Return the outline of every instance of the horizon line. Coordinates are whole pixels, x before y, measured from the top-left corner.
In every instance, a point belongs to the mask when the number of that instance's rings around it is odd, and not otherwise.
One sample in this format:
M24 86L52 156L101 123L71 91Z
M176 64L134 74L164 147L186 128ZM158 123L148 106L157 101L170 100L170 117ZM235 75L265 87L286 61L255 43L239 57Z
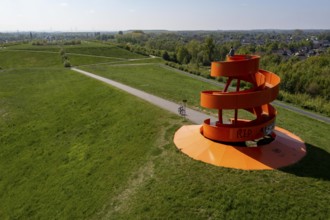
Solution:
M330 29L324 28L282 28L284 29L278 28L271 28L249 29L178 29L174 30L168 29L137 29L139 28L133 29L108 30L74 30L76 31L70 30L19 30L19 29L15 31L13 30L0 30L0 33L16 33L23 32L54 33L58 32L67 33L81 33L86 32L90 33L101 32L117 32L121 31L125 32L132 31L159 31L176 32L185 31L189 32L190 31L192 32L197 31L214 32L221 31L225 32L236 31L293 31L297 30L314 31L330 31Z

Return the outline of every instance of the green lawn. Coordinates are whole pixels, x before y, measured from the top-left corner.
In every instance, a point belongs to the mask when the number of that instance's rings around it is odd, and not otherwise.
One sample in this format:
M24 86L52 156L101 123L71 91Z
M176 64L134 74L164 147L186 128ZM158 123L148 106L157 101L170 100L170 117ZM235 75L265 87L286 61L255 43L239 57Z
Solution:
M99 43L94 42L82 41L82 44L74 45L43 45L21 44L8 47L7 49L12 50L23 50L38 51L59 52L61 48L64 48L67 53L83 54L88 55L102 56L115 58L126 59L137 59L146 58L146 56L130 52L124 49L111 45Z
M0 219L12 218L19 219L31 218L36 219L70 219L91 217L101 210L104 204L116 194L134 175L138 175L139 169L149 163L153 155L163 151L159 138L163 138L165 131L180 122L180 118L108 86L67 70L15 70L0 73L0 185Z
M192 78L162 67L158 65L139 65L125 66L103 65L95 65L91 66L84 66L82 69L101 75L156 95L179 103L184 99L188 100L188 106L198 109L201 109L199 101L200 99L200 91L219 89L219 87ZM329 125L300 115L276 106L278 112L277 121L277 125L293 132L309 143L314 144L330 152L330 146L329 139L326 135L330 133L330 127ZM239 116L245 118L250 117L245 111L239 111ZM226 111L226 117L233 117L233 111Z
M77 46L75 47L66 47L66 52L69 53L84 54L100 56L111 57L119 58L124 59L132 59L145 58L146 56L141 55L133 53L130 52L124 49L113 46L96 47L90 46L92 47L81 47Z
M0 219L257 219L328 219L330 215L330 147L329 140L330 126L280 108L277 120L278 125L298 135L306 141L308 153L306 157L297 164L280 170L266 171L244 171L212 166L189 158L177 150L172 141L175 131L185 122L180 118L127 94L102 83L63 68L29 68L0 71ZM188 99L188 106L199 106L198 99L200 90L213 89L212 85L179 74L155 64L125 66L117 65L96 65L82 68L173 100ZM38 61L34 66L42 66L49 61Z
M39 51L43 51L58 52L62 47L66 49L77 48L87 48L94 47L92 48L99 47L104 48L105 46L105 45L101 43L86 41L82 41L81 44L73 45L59 45L61 44L53 45L32 45L32 43L26 43L18 44L7 47L7 49L16 50L26 50ZM107 47L112 47L110 46L106 46Z
M82 69L101 75L134 87L173 101L180 102L185 99L188 100L188 105L199 107L199 101L200 91L207 90L218 89L220 88L197 80L175 72L158 65L153 65L147 64L145 65L102 65L84 66Z
M68 57L72 66L87 65L92 64L96 64L109 63L118 62L118 59L112 58L103 57L89 56L84 55L68 54Z
M44 67L63 66L61 57L59 54L60 49L64 48L72 66L109 63L130 63L153 62L160 62L160 59L152 59L148 57L133 53L121 48L114 46L91 42L84 42L80 45L66 45L62 46L56 45L51 45L39 46L28 44L24 44L12 46L6 49L0 50L0 65L1 69L31 67Z
M4 50L0 52L0 66L2 69L25 68L35 68L44 67L48 68L55 67L63 67L61 55L57 52L41 51L20 51ZM77 65L96 64L114 62L118 62L118 59L112 58L92 56L69 54L68 57L70 61L71 65L75 66Z
M33 45L30 43L26 43L24 44L19 44L7 47L6 48L6 49L11 50L22 50L37 51L44 52L42 51L54 52L58 52L60 50L61 46L57 45Z
M160 58L149 58L147 57L135 59L116 58L110 57L101 57L93 55L87 55L79 54L81 55L73 54L68 54L68 57L72 66L96 65L104 65L108 64L120 66L124 65L143 64L147 63L149 64L156 63L160 63Z
M62 62L59 53L40 52L22 51L21 51L0 50L0 65L3 69L20 68L51 67L61 67L63 66L61 62Z
M330 199L330 175L329 171L330 165L330 144L327 136L330 132L330 126L283 109L278 107L279 114L277 120L277 124L295 133L305 140L308 148L308 155L299 163L290 167L284 168L279 171L240 171L214 167L181 157L180 153L171 150L166 152L167 160L160 161L157 167L157 176L146 183L131 200L122 202L118 201L120 209L115 212L109 211L116 218L125 219L134 216L139 219L165 216L170 219L204 219L208 218L221 219L239 219L243 217L247 219L267 219L326 218L329 214L330 205L326 201ZM215 89L215 86L176 73L156 65L134 66L119 66L104 65L100 66L83 67L87 70L132 86L175 101L187 99L189 104L198 108L200 90ZM146 202L143 198L149 198Z

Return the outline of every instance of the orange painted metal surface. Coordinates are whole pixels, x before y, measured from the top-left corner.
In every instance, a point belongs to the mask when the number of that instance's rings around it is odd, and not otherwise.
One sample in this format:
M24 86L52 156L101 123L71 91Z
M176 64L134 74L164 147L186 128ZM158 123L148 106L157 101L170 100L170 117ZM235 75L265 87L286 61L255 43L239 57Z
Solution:
M280 78L275 74L271 72L259 69L260 56L236 55L228 58L223 62L212 62L211 69L211 76L216 77L227 77L227 82L225 88L221 91L201 91L201 106L218 110L218 121L213 121L206 119L202 125L197 125L183 126L175 133L174 142L178 149L192 158L201 161L218 166L247 170L253 170L274 169L290 165L298 161L306 155L306 147L304 143L300 138L285 130L275 126L275 122L277 111L270 103L277 97L279 90ZM253 114L255 119L251 120L239 118L238 112L239 108ZM224 122L222 114L224 110L234 110L234 117L228 122ZM251 88L244 90L240 90L240 85L241 81L245 81L251 84ZM235 91L228 91L229 86L233 80L237 82ZM255 143L254 147L248 146L248 142ZM259 146L259 141L262 146Z
M212 62L211 69L211 76L218 77L227 77L227 83L224 91L205 91L201 92L201 106L207 108L218 109L219 114L218 116L219 120L212 123L208 118L204 122L202 132L204 136L212 140L230 142L238 142L256 139L271 134L275 124L276 110L269 103L276 99L279 91L280 78L276 74L263 70L259 69L260 56L236 55L231 57L227 57L227 60L223 62ZM252 85L252 88L245 90L240 90L239 86L236 87L236 91L228 91L228 85L234 80L238 81L236 83L238 86L242 80L248 82ZM227 110L231 109L235 111L235 117L229 124L222 121L222 110ZM238 109L242 109L250 112L256 116L256 120L242 120L238 118Z
M276 138L269 144L258 147L240 147L232 145L215 142L204 137L200 131L201 125L188 125L182 127L175 133L174 142L178 149L193 159L197 160L217 166L246 170L269 170L287 166L296 163L304 157L306 153L306 147L304 143L300 138L281 128L276 127L274 131Z

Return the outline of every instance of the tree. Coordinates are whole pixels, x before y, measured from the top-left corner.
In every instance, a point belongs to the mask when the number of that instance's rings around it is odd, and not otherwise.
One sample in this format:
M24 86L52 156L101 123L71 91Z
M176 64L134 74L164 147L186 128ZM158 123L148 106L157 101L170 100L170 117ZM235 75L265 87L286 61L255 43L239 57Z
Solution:
M204 49L208 57L208 60L211 61L213 60L213 58L215 47L214 41L212 37L210 36L206 38L205 39L203 47L204 45Z
M187 49L191 57L191 58L190 62L195 63L197 62L198 52L199 54L200 48L200 43L196 40L191 40L186 46Z
M307 86L306 91L307 93L314 97L320 94L320 91L321 89L319 84L315 82L312 82Z
M278 48L278 43L277 42L274 42L267 44L267 53L271 54L273 52L277 51L279 47Z
M211 60L209 59L209 55L205 52L207 51L200 51L198 54L197 59L198 63L200 63L205 66L207 66L211 64Z
M177 59L180 64L187 64L189 63L191 58L189 53L187 49L183 46L180 46L177 52Z
M167 51L164 51L162 55L162 58L167 61L171 60L170 59L170 57Z

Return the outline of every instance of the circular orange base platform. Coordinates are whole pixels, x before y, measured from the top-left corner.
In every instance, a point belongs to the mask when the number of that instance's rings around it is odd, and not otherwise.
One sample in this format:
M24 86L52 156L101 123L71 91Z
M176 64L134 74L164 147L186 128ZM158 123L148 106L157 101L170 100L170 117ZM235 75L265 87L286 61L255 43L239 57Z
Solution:
M178 149L193 159L203 161L203 162L223 167L247 170L269 170L287 166L296 163L306 155L306 147L303 141L298 137L284 129L277 127L275 129L276 137L271 143L258 147L238 147L215 142L204 137L200 132L201 125L189 125L187 126L183 126L175 133L174 142Z

